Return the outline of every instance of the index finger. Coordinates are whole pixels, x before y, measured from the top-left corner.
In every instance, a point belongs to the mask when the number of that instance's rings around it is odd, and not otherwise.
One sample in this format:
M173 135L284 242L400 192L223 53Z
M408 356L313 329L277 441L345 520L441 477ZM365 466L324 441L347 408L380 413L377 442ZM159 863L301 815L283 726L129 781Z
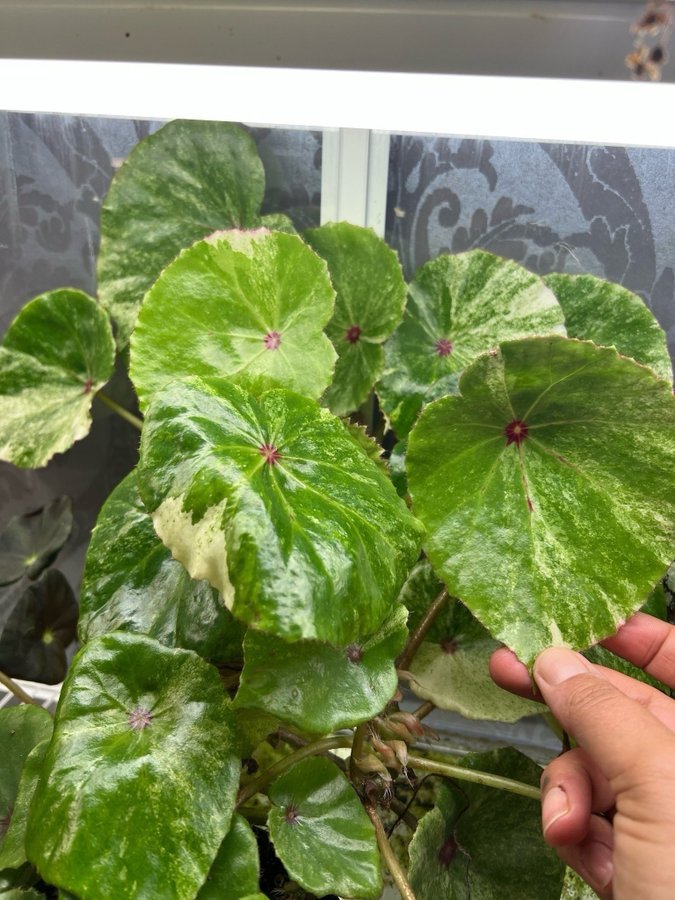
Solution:
M638 612L621 627L615 636L602 640L601 644L612 652L634 664L670 687L675 688L675 627L661 620L644 613Z

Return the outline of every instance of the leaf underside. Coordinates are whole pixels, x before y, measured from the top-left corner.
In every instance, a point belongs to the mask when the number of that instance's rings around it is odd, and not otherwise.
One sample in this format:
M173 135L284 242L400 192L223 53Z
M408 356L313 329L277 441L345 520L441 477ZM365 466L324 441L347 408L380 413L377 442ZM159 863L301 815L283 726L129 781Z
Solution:
M440 399L426 408L410 439L407 460L410 489L416 513L427 528L426 552L437 574L491 632L528 664L548 645L568 645L580 650L607 636L643 604L671 560L675 543L675 484L671 476L675 459L675 403L668 384L655 378L652 372L606 348L554 336L502 343L498 351L482 355L461 377L461 396Z

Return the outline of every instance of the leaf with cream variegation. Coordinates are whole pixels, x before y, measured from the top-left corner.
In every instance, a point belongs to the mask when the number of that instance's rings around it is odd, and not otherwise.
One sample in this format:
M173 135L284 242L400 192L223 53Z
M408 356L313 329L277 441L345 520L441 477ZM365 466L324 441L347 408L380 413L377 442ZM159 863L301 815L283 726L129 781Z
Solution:
M427 406L409 440L407 467L414 510L427 528L426 552L438 575L490 631L529 665L546 646L563 644L582 649L608 635L643 604L672 558L675 539L675 401L669 385L643 366L595 344L554 336L505 342L495 351L483 355L465 371L460 382L461 396L443 398Z
M313 401L282 389L266 392L258 399L224 379L210 378L174 383L158 393L146 416L138 473L140 492L160 537L195 578L205 578L219 590L234 615L259 630L270 632L287 640L316 639L343 646L375 632L391 612L399 590L420 549L421 527L409 512L380 465L372 460L340 421Z

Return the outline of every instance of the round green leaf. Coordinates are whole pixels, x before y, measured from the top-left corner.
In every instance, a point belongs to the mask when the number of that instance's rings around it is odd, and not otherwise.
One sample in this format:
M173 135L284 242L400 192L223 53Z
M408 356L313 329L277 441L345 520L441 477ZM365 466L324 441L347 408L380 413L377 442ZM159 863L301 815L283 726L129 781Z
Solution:
M593 889L588 886L574 870L566 868L560 900L597 900L597 895Z
M355 442L341 421L309 399L282 390L268 391L258 400L224 379L210 378L172 384L156 396L145 422L138 473L141 494L159 535L194 578L205 578L220 591L233 614L259 630L271 632L287 640L316 639L344 646L376 630L387 616L420 546L421 527L397 496L385 472Z
M274 807L270 812L268 822L270 835L276 851L291 877L305 889L321 896L328 893L361 900L379 897L382 889L380 858L373 826L351 785L333 763L324 758L311 758L298 763L272 785L269 795Z
M27 837L27 855L47 881L92 900L108 898L193 900L206 877L230 824L239 774L232 714L216 670L191 651L165 648L149 638L127 634L109 634L89 642L75 658L63 687L52 740L31 809Z
M402 606L397 606L391 616L377 632L363 641L339 648L315 641L302 641L290 644L272 635L266 635L249 629L244 642L245 662L235 706L260 709L307 732L322 734L364 722L381 712L397 690L397 677L394 661L400 652L407 636L406 622L407 612Z
M77 601L67 580L59 570L48 569L39 579L28 586L9 616L0 636L0 669L13 677L53 684L63 680L67 669L66 648L75 640L78 611Z
M468 897L486 900L559 900L565 867L554 850L546 845L541 834L540 805L536 801L493 788L458 780L439 784L435 808L423 817L409 847L410 861L409 880L418 900L463 900ZM512 747L499 750L465 757L460 763L463 767L488 772L538 786L542 769Z
M655 378L651 370L594 344L555 336L508 342L479 358L461 377L461 397L446 397L428 406L410 437L407 464L414 509L428 530L426 552L438 575L492 633L529 665L545 646L566 645L582 649L610 634L644 602L672 559L675 542L675 400L667 383Z
M264 192L264 171L253 139L238 126L229 123L185 121L171 122L139 143L115 176L101 209L101 236L97 270L100 299L116 324L119 349L127 345L142 298L163 269L181 249L219 229L253 227L259 223L259 211Z
M106 313L90 296L73 289L60 289L40 295L25 306L11 324L0 347L0 458L21 467L42 467L57 453L65 451L89 432L91 421L90 410L94 395L111 377L114 359L114 341Z
M640 298L622 286L588 275L550 274L543 279L546 284L554 293L564 312L566 329L569 337L591 340L600 345L613 346L622 354L649 366L661 377L672 383L672 365L668 351L665 333L653 315Z
M343 416L357 409L365 400L382 371L384 356L382 345L400 323L405 305L406 289L397 255L370 229L344 222L327 224L305 232L304 238L326 261L337 295L334 314L326 330L338 354L333 382L322 399L334 414Z
M166 646L193 650L216 665L240 658L244 629L229 613L218 593L206 580L194 581L156 535L151 519L138 494L136 475L134 470L115 489L102 507L87 552L80 599L79 638L83 642L112 631L125 631L148 635Z
M183 377L221 375L254 391L281 386L317 399L330 381L336 353L322 330L333 312L334 294L324 262L296 236L260 229L253 231L220 232L182 252L162 274L145 297L131 343L130 374L144 410L158 388Z
M499 688L490 677L488 667L490 656L500 645L475 618L463 604L454 598L450 598L438 614L409 667L411 676L410 687L420 698L431 701L439 708L455 711L468 718L509 722L514 722L523 717L545 711L545 706L516 696ZM443 587L426 560L416 564L403 588L399 600L410 609L409 626L412 632Z
M26 575L32 579L37 578L44 569L52 563L67 540L71 533L73 521L71 499L66 496L56 498L46 506L29 514L12 518L0 536L0 586L11 583Z
M0 709L0 745L3 755L2 764L0 768L0 854L4 854L4 847L7 833L13 822L22 775L28 756L37 745L50 737L52 729L52 719L48 712L38 707L28 704ZM11 854L9 860L2 855L0 859L0 870L7 868L15 868ZM19 864L25 861L25 857Z
M45 732L44 739L32 749L25 761L9 821L5 823L4 839L0 835L0 873L5 875L8 870L23 870L27 862L25 846L26 831L30 805L38 782L52 729L51 716L48 722L41 723ZM4 825L0 824L0 833Z
M553 294L538 277L517 264L481 250L474 250L464 254L440 256L420 267L409 287L409 296L403 322L385 346L385 370L377 388L382 408L400 440L407 435L423 405L448 393L456 394L460 372L480 353L506 339L553 332L564 332L562 311Z
M257 840L248 822L240 814L234 814L229 832L222 843L205 883L197 895L197 900L241 900L257 892L259 886L260 868Z

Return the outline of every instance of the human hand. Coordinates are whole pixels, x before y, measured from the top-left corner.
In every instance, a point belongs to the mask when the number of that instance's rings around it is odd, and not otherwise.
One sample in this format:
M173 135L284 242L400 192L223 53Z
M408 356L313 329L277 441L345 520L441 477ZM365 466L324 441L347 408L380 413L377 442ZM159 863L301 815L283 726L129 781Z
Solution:
M546 842L605 900L673 900L675 893L675 701L651 687L615 671L589 663L581 655L562 648L547 649L535 660L534 675L538 691L534 691L528 672L511 651L504 648L493 653L489 668L494 682L518 695L545 701L563 728L573 736L578 746L552 761L542 774L542 825ZM640 612L602 645L671 687L675 687L675 627Z

